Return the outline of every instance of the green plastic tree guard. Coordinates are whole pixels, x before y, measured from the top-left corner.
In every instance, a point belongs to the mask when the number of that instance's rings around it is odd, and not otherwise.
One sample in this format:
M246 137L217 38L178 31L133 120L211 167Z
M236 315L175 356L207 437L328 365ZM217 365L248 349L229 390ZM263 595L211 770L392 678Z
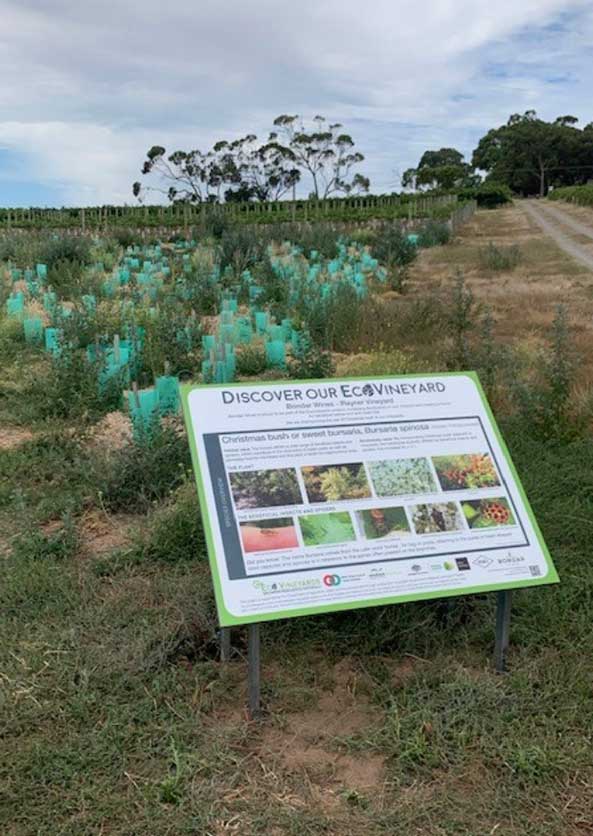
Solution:
M23 293L21 292L9 297L6 303L7 311L9 317L19 319L23 317L24 313L24 305L25 301Z
M130 415L132 421L134 432L137 435L149 432L158 420L158 406L156 389L153 387L147 389L134 391L128 391L128 403Z
M204 351L208 351L215 348L216 344L216 337L213 335L202 335L202 347Z
M30 344L36 344L43 343L44 337L44 330L42 321L40 317L27 317L23 321L25 341Z
M177 376L168 375L157 378L155 383L157 395L158 408L161 415L172 414L177 413L179 405L179 382Z
M44 333L45 349L47 351L55 356L61 355L60 334L59 329L53 328L46 328Z
M273 368L286 368L286 361L285 344L283 340L272 340L266 343L266 357L269 366Z
M256 332L259 334L264 334L267 332L269 317L268 311L255 311L255 320Z

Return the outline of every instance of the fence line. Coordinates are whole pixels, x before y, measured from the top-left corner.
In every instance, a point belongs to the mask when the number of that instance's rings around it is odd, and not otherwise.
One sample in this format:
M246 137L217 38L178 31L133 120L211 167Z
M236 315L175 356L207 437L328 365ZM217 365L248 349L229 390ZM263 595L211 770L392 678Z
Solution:
M473 200L453 211L449 220L449 224L452 234L455 234L461 226L468 222L473 216L477 209L477 202Z
M324 200L291 200L259 203L183 204L144 206L106 206L51 209L32 208L26 209L0 208L0 229L12 229L36 227L79 229L84 232L88 229L103 229L111 227L186 227L203 223L208 216L221 216L231 221L274 223L281 221L308 221L330 220L333 216L350 213L372 218L375 214L388 220L393 210L393 217L413 219L429 215L436 210L457 202L456 195L447 195L419 197L415 195L375 196L340 198L331 198Z

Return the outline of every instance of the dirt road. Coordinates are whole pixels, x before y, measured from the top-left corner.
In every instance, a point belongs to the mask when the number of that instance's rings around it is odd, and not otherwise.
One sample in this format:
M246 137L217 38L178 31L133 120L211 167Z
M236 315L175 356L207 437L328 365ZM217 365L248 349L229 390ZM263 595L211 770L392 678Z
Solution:
M593 240L593 226L581 222L570 216L567 210L543 201L528 200L520 204L523 209L562 250L588 269L593 271L593 246L581 243L575 239L575 233L579 236Z

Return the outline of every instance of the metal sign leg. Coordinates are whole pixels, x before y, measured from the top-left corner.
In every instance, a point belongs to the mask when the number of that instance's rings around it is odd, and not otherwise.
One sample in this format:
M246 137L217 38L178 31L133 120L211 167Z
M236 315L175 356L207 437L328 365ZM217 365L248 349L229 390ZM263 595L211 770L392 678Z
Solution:
M248 683L249 705L249 715L251 719L256 719L260 716L261 710L260 691L260 623L249 624L248 631Z
M506 669L506 653L509 643L510 622L512 595L511 591L498 591L497 596L496 621L495 642L495 651L494 656L495 668L498 673L504 673Z
M220 629L219 639L220 641L220 654L221 662L225 663L230 660L231 648L231 629L228 627L224 627Z

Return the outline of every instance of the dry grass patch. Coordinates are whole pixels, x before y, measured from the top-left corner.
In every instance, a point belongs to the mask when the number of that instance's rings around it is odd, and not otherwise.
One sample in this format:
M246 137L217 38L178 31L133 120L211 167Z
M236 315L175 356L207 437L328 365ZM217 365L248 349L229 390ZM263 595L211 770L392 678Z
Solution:
M103 510L91 509L80 517L78 524L81 553L82 557L101 557L130 545L136 531L140 526L142 519L133 515L119 514L109 514Z
M19 446L25 442L33 439L34 435L30 430L19 427L0 427L0 451L5 450L9 450Z
M593 315L593 278L588 270L565 254L540 229L518 204L495 211L479 211L450 245L423 251L410 271L410 295L432 292L443 297L451 297L457 271L461 271L477 302L484 308L488 307L493 311L495 337L514 346L527 337L541 339L548 333L559 305L566 306L576 347L582 354L581 382L593 376L593 356L590 350ZM489 242L506 247L518 244L522 260L513 270L494 272L480 267L480 252Z

